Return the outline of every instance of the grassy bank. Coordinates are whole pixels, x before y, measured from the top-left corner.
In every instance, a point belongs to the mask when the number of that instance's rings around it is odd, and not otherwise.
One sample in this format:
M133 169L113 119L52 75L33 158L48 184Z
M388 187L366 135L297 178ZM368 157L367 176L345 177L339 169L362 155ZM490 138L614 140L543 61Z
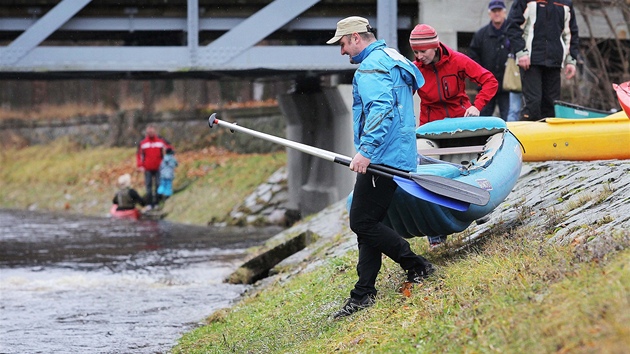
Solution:
M436 275L412 289L410 297L397 291L405 275L397 265L385 257L377 286L379 292L376 306L335 322L328 317L340 307L356 279L356 251L336 253L351 235L346 231L314 247L307 261L283 268L285 272L269 279L267 286L256 288L233 307L218 311L209 317L206 325L187 333L173 349L173 353L419 353L477 353L496 352L519 353L625 353L630 346L630 234L626 226L613 228L619 213L628 216L628 167L623 162L612 165L592 163L555 168L553 164L535 166L512 195L512 201L501 205L480 241L455 252L453 247L439 253L428 253L425 239L411 239L412 248L427 257L439 267ZM117 177L123 173L132 173L134 187L143 191L141 174L135 174L134 149L85 149L63 140L49 146L37 146L19 150L5 150L0 153L0 207L45 210L56 210L93 215L105 215L111 203ZM168 201L169 220L198 224L225 217L231 208L287 161L284 153L261 155L234 155L220 150L178 152L179 163L175 188L181 190ZM343 217L334 215L337 221L347 224Z
M208 319L208 324L186 335L173 351L177 353L392 353L477 353L496 352L519 353L625 353L630 346L630 250L611 253L603 258L595 258L586 251L568 246L556 246L546 242L547 236L537 238L525 237L526 229L511 233L497 232L484 238L484 242L458 253L428 255L440 267L436 276L415 287L408 298L397 291L405 276L397 265L386 258L377 285L380 291L376 305L345 319L333 321L328 316L340 307L350 288L356 280L355 266L357 253L352 251L342 257L328 258L322 267L277 281L271 286L246 298L233 308L217 312ZM425 239L413 239L412 247L426 253ZM617 242L628 247L628 235L619 234ZM316 257L326 258L328 250L322 249Z
M525 165L516 186L505 202L497 207L486 224L470 226L467 230L452 236L450 244L439 253L428 253L426 238L411 239L411 248L426 256L439 267L437 274L407 294L397 291L405 277L398 265L384 257L382 270L376 282L379 293L375 306L344 319L333 321L329 316L340 307L357 279L355 267L357 256L354 235L347 228L347 212L321 213L323 217L310 223L303 221L287 231L306 229L325 236L298 262L281 266L278 274L257 287L233 307L216 312L209 317L206 325L185 335L174 349L175 353L488 353L626 353L630 345L630 218L630 166L627 161L597 161L593 162L550 162ZM335 221L346 227L328 232Z
M63 211L98 216L107 216L116 187L116 180L121 174L128 173L132 174L132 185L142 194L144 190L143 175L135 170L135 148L105 148L101 147L86 149L63 139L44 146L34 146L22 149L4 149L0 154L0 207L37 210ZM177 192L167 201L165 208L171 221L203 225L212 220L222 220L234 206L240 202L270 175L286 163L286 153L240 155L212 148L197 151L177 152L176 157L180 164L176 171L174 188Z

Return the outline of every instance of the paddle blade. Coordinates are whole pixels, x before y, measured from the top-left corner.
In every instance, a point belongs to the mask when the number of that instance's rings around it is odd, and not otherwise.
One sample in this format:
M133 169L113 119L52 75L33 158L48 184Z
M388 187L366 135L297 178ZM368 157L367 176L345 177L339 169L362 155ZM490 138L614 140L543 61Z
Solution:
M487 190L459 181L440 176L430 175L426 175L410 174L412 180L422 187L434 193L464 202L484 206L490 201L490 195Z
M217 121L216 117L216 113L213 113L208 119L208 124L211 129Z
M393 176L393 179L397 184L401 188L406 192L415 197L426 201L432 203L458 211L467 211L469 207L470 203L464 202L434 193L418 185L415 181L397 176Z

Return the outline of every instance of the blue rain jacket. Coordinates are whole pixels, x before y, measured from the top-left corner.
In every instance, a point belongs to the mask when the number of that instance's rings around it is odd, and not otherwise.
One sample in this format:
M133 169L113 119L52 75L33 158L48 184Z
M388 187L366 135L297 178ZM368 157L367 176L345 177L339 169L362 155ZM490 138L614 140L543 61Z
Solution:
M416 123L414 112L413 93L424 84L424 78L416 66L395 50L387 47L382 39L371 44L356 56L351 59L355 62L360 64L354 75L353 82L353 113L354 143L356 150L364 156L370 159L372 164L381 164L407 171L415 171L417 158L416 137L415 131Z
M176 158L171 154L166 154L161 162L159 171L160 173L160 178L163 179L174 180L174 170L178 165Z

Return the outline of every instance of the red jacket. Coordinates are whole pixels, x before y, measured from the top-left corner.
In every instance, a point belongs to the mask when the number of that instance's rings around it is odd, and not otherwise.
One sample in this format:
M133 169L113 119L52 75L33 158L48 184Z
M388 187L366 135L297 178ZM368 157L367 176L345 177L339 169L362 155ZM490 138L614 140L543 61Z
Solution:
M158 171L163 157L163 153L165 149L171 147L168 141L158 136L152 138L147 136L139 143L136 157L137 163L137 167L144 167L145 170L150 171Z
M451 49L442 43L440 43L441 56L439 62L426 65L416 60L414 62L424 76L425 84L417 91L421 100L420 119L419 125L449 117L455 118L464 116L465 112L471 105L469 98L465 90L465 78L482 87L475 99L474 106L480 111L496 93L498 88L498 83L493 74L465 55Z

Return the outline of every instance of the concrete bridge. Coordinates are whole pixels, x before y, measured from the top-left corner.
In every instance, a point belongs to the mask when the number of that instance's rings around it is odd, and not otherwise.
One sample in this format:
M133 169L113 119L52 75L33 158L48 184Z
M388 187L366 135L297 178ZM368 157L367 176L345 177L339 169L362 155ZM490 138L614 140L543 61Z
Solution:
M352 144L349 83L355 67L340 55L338 47L323 44L333 35L337 20L355 14L366 17L377 31L377 36L409 57L411 53L407 43L408 34L416 23L430 23L436 28L442 41L456 49L487 21L487 1L449 0L238 0L22 0L18 1L6 0L0 7L0 79L113 78L217 78L228 76L251 78L290 78L295 81L295 89L279 97L282 112L287 121L286 138L351 156L355 153ZM307 215L345 197L352 187L355 176L347 169L295 151L289 151L289 185L292 207ZM605 38L605 18L595 16L590 29L593 35ZM614 23L625 23L618 13L604 11ZM625 26L616 25L621 32Z

